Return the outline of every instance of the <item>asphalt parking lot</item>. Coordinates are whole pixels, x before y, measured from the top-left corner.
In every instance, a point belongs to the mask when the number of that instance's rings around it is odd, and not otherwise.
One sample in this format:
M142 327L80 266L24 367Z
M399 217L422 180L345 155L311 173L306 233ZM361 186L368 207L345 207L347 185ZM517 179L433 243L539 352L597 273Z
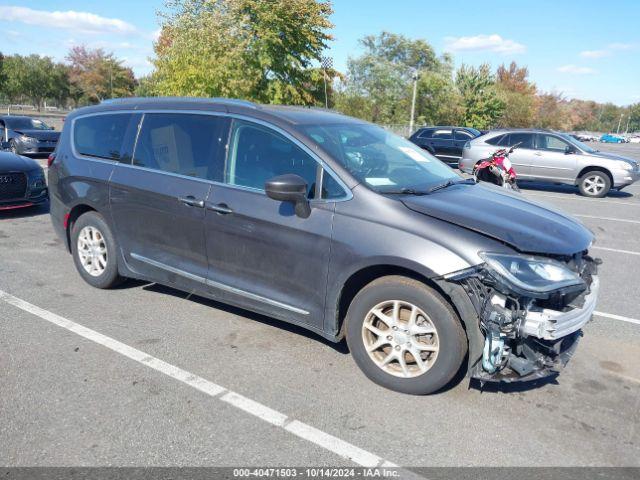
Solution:
M297 327L160 286L131 282L113 291L93 290L77 275L71 258L53 232L46 208L0 214L0 373L3 383L0 398L0 462L6 466L226 466L381 465L386 462L406 466L640 466L640 256L640 183L602 199L585 199L568 187L524 185L521 194L575 215L597 234L593 254L602 258L601 277L602 289L597 314L588 326L574 359L556 380L539 384L481 388L465 379L436 396L414 397L387 391L368 381L355 366L344 345L333 345ZM640 145L599 146L640 159Z

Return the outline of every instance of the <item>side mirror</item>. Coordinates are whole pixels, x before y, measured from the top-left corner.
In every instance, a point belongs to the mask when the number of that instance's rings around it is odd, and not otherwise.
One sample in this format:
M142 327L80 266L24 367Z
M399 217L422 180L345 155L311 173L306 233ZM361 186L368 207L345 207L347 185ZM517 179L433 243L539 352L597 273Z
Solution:
M48 128L53 131L56 129L54 128L56 127L52 126Z
M567 155L576 153L576 148L572 146L566 146L565 149L564 153Z
M265 191L268 197L277 201L294 203L295 208L295 212L297 216L304 218L309 217L311 210L309 202L307 198L307 182L301 177L294 174L286 174L272 178L265 183Z

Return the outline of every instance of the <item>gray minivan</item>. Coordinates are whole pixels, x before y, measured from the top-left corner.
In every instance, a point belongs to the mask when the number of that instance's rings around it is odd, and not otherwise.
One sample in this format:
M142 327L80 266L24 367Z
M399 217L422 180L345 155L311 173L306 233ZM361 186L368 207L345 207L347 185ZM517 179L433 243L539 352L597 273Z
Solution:
M572 185L576 185L582 195L590 197L603 197L612 189L622 189L640 179L640 168L638 162L632 159L611 153L601 152L579 141L570 135L547 130L528 130L516 129L492 131L465 144L459 166L461 171L472 173L477 163L490 157L497 149L517 145L516 149L509 157L517 174L518 180L527 180Z
M49 159L50 212L54 228L65 242L84 281L98 288L110 288L129 277L160 283L300 325L334 342L345 339L356 363L370 379L385 387L412 394L427 394L443 388L462 369L481 381L533 380L556 373L574 353L582 328L594 311L598 293L597 261L588 255L594 235L575 219L501 189L467 180L417 146L372 124L331 112L299 107L263 106L237 100L158 98L111 101L74 111L67 117L57 150Z

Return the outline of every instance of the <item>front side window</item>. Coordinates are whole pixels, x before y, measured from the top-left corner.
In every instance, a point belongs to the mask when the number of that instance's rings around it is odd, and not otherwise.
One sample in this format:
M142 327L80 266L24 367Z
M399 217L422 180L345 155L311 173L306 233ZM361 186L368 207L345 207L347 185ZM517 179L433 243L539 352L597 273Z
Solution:
M472 134L464 130L456 130L455 133L455 140L463 140L467 141L473 139L474 137Z
M211 115L147 113L144 116L133 156L133 165L198 178L212 180L221 180L228 119Z
M287 174L296 174L303 178L307 183L309 198L313 197L315 193L316 178L319 164L308 154L290 140L270 129L257 124L236 120L234 124L230 144L230 150L226 170L225 181L229 184L263 190L266 181L276 176Z
M538 134L537 138L538 138L537 145L539 149L558 152L564 152L566 148L569 144L563 140L555 136L546 134Z
M73 140L75 148L78 154L91 157L112 160L120 160L123 147L123 143L132 115L128 113L110 114L96 115L78 118L74 121L73 132Z
M396 191L404 189L418 189L429 188L450 179L457 181L460 177L440 161L419 147L405 139L376 126L367 124L338 124L336 125L318 125L301 127L306 135L313 139L324 151L338 162L358 180L365 183L369 188L381 193Z
M343 198L346 193L343 188L332 175L325 170L323 173L322 181L321 196L322 199L329 199L327 200Z

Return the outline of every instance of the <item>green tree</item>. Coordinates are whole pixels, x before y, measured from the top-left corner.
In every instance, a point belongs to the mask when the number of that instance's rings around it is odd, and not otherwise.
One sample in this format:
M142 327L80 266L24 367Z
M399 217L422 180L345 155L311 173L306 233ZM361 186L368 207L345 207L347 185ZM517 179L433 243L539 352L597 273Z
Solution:
M462 102L463 112L461 120L464 125L474 127L478 129L486 129L494 126L503 113L504 109L504 102L498 98L496 91L494 76L490 73L490 68L488 64L484 64L479 67L471 67L462 65L456 73L456 86L462 98Z
M430 45L424 39L413 40L403 36L387 32L383 32L376 36L367 36L359 41L364 50L362 55L348 60L346 80L342 86L337 99L337 108L345 113L379 123L409 123L409 117L413 82L412 78L415 73L422 79L440 75L440 79L446 82L448 76L450 84L450 58L446 56L438 58ZM422 117L431 116L435 103L418 101L416 117L420 118L421 108L425 109ZM424 89L439 86L438 82L420 81L419 86L420 92L419 99L423 98Z
M136 80L131 69L122 65L122 61L117 59L113 53L107 53L101 49L92 50L82 46L74 46L70 50L66 58L69 64L68 77L71 85L69 95L76 103L82 98L88 103L96 103L107 98L127 97L132 95L136 86Z
M218 96L243 98L268 103L315 104L315 97L305 87L313 82L312 62L319 60L331 37L326 31L333 26L328 19L332 12L330 3L313 0L182 0L168 3L169 11L163 15L161 35L155 46L153 81L154 92L160 95Z

